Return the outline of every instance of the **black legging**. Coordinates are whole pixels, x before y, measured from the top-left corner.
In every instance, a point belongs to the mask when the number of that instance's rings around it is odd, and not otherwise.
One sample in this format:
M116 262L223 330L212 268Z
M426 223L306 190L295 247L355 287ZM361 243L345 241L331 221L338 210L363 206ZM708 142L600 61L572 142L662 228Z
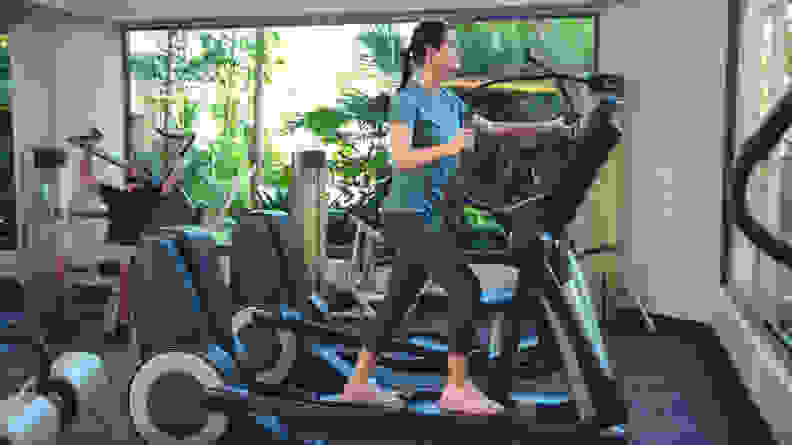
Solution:
M430 231L424 222L424 216L408 212L393 212L385 211L384 218L385 243L397 249L392 264L392 269L385 301L377 312L377 317L369 322L364 340L365 349L377 353L380 342L390 340L393 330L401 324L408 309L417 299L418 293L425 284L430 272L434 282L440 285L449 294L449 353L469 354L473 345L473 316L474 304L480 297L482 290L478 278L470 267L453 229L436 232Z

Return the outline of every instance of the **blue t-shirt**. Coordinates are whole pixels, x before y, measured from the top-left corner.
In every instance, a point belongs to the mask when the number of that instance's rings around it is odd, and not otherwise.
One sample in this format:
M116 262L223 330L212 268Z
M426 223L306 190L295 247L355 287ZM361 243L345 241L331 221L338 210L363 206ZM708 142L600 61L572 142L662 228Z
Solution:
M448 89L440 88L430 92L423 88L403 88L393 99L391 109L391 120L405 123L412 130L412 141L411 150L417 150L436 145L446 144L452 141L464 124L464 117L467 107L461 99ZM390 194L383 203L384 209L411 209L422 213L427 216L427 221L431 220L431 203L439 197L439 188L448 183L450 177L456 173L457 161L456 156L446 156L416 168L400 169L394 160L393 179Z

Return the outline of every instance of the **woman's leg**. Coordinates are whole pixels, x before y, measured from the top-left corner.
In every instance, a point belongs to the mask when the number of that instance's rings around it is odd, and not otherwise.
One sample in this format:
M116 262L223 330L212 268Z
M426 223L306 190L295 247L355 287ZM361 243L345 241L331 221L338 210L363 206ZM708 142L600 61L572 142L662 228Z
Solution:
M379 343L390 339L394 330L399 328L409 308L415 301L418 293L424 285L428 277L427 273L423 265L414 263L407 257L398 253L393 261L391 274L388 283L388 289L385 301L379 306L376 318L371 320L367 330L363 348L360 352L355 375L349 382L356 383L367 383L370 373L376 364L376 352L380 350Z
M438 405L442 409L472 415L493 415L503 411L504 407L496 402L492 401L469 380L466 367L467 357L472 348L473 332L473 310L476 300L480 298L481 290L480 282L467 264L447 265L443 267L435 267L430 270L435 281L448 292L450 300L449 321L449 331L448 380Z
M474 333L473 322L473 311L476 300L480 299L481 291L480 281L468 264L457 264L451 267L434 268L430 269L435 282L447 291L450 300L448 317L449 327L448 385L453 385L459 388L463 387L468 376L466 365L467 355L472 351Z
M448 383L441 399L441 406L468 414L496 414L502 407L490 401L467 380L466 357L472 348L473 332L473 311L476 300L480 298L481 288L479 281L468 264L463 251L458 245L455 232L437 232L429 230L421 216L405 214L385 216L385 236L389 243L395 242L398 250L393 266L386 303L371 324L366 336L364 351L360 353L355 375L349 383L366 384L370 371L375 365L375 353L378 349L378 342L389 338L393 329L403 321L404 315L425 283L430 271L434 281L446 290L450 298L449 325Z
M424 264L415 261L416 241L422 241L422 237L415 231L422 230L423 216L397 213L385 215L385 242L396 247L396 255L392 262L392 268L388 283L386 299L378 309L376 318L370 321L365 332L364 347L359 354L355 375L350 379L350 383L367 384L371 370L376 366L376 353L379 349L378 342L390 340L393 331L400 326L408 309L415 301L418 293L424 285L428 277Z
M447 291L449 298L449 332L448 379L446 387L438 403L439 408L464 414L479 415L492 415L501 412L505 407L488 399L468 378L466 366L467 356L472 351L474 331L473 326L474 309L481 295L481 283L468 263L468 259L459 245L457 232L450 226L443 227L436 224L432 232L431 249L441 256L426 265L434 281Z
M457 244L454 233L436 233L432 249L437 252L438 257L426 265L431 274L433 281L446 291L449 297L448 325L449 327L448 384L460 388L464 387L467 377L466 363L467 355L472 351L474 331L473 326L474 306L481 294L481 286L478 278L467 263L467 258Z

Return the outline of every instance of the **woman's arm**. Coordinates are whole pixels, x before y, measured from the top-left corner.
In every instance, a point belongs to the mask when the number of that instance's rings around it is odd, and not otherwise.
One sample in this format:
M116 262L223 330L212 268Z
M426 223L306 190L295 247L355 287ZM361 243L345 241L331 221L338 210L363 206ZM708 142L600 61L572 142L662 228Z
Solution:
M399 169L408 169L418 167L437 159L444 157L456 155L461 149L465 139L458 136L448 144L444 144L436 145L415 150L410 150L412 139L412 131L410 127L403 122L391 122L391 141L392 151L391 158Z

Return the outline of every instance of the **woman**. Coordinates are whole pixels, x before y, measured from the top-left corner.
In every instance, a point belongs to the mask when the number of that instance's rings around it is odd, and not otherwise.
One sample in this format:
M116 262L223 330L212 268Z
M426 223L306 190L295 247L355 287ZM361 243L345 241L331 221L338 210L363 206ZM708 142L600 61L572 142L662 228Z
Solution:
M472 349L473 330L472 323L474 302L480 298L481 287L456 239L455 231L445 229L440 215L432 211L442 197L439 189L446 184L456 168L456 156L463 148L466 137L472 136L472 130L462 128L466 109L464 102L448 90L438 86L458 67L453 31L443 22L422 22L415 28L410 45L404 56L403 76L398 94L394 97L391 112L392 159L395 166L390 194L383 203L386 241L397 248L388 287L388 297L364 336L364 347L359 354L355 374L345 386L341 399L350 402L362 402L392 406L403 406L404 402L394 393L383 391L368 381L376 362L377 343L388 340L431 273L433 280L448 292L453 308L449 316L448 380L438 405L441 409L464 414L491 415L503 411L503 406L490 400L469 381L466 372L466 356ZM406 88L412 76L413 63L419 67L418 86ZM521 131L499 130L499 135Z

